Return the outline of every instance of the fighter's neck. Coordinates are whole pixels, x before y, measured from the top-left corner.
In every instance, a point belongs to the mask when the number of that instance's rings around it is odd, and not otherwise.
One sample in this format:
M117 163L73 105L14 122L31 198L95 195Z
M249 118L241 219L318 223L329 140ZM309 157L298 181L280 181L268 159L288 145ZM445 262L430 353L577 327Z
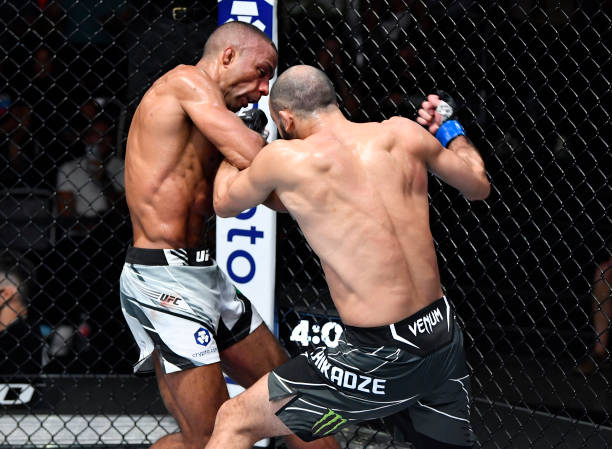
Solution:
M351 122L347 120L339 109L334 109L330 111L321 111L313 113L309 118L301 123L300 129L298 129L298 136L304 136L302 138L315 134L339 129L340 128Z
M217 62L211 62L201 59L195 66L203 75L208 77L212 79L216 83L218 83L218 79L217 72L218 74L217 66Z

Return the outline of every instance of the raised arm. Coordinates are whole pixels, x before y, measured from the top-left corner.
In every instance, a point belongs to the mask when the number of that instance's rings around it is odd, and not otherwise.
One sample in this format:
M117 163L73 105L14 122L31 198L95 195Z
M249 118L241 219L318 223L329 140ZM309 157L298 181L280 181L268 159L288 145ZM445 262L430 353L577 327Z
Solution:
M196 67L185 67L183 76L176 80L176 95L182 108L194 124L223 155L230 163L240 169L248 167L255 156L266 143L264 138L258 133L249 129L244 125L243 121L227 108L223 96L213 81Z
M486 174L484 162L475 146L464 136L462 127L455 120L448 120L452 115L452 111L445 110L444 105L440 108L441 100L437 95L429 95L419 111L418 122L428 128L429 132L421 128L424 153L428 168L442 180L457 189L469 200L481 200L487 198L490 192L490 184Z
M213 194L213 203L216 214L221 217L233 217L248 209L265 202L278 201L279 207L283 206L273 193L276 186L275 170L278 165L276 154L278 143L274 142L262 149L249 168L240 171L225 160L221 164L215 178Z

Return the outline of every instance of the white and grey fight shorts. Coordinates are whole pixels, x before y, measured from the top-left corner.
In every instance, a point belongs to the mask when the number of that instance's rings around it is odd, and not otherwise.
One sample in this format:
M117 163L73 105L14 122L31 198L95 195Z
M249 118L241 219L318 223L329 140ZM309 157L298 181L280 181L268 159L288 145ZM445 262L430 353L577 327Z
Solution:
M262 319L249 300L240 293L209 255L208 249L148 249L129 247L120 279L120 297L122 310L131 331L140 349L140 357L134 368L134 373L148 373L154 371L152 352L157 349L166 373L175 372L220 361L219 353L249 335L262 323Z

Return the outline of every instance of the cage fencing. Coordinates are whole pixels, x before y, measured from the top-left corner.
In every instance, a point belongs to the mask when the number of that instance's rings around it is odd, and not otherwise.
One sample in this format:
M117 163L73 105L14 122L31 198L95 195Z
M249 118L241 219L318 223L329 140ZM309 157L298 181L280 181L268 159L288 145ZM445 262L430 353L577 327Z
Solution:
M278 2L279 71L298 63L318 66L334 81L342 111L353 121L379 121L397 115L413 118L424 95L441 90L451 93L461 105L460 120L484 158L494 191L484 203L470 204L434 178L430 179L431 223L446 293L454 303L465 333L474 398L472 418L482 448L612 448L612 374L609 348L594 354L607 343L612 305L610 298L610 153L604 131L609 124L610 84L610 2L567 0L548 1L312 0ZM9 309L28 308L27 319L1 330L0 447L147 446L176 427L159 398L154 380L135 379L130 372L138 353L120 311L117 282L131 231L123 190L123 151L129 120L140 98L154 79L177 64L195 64L217 19L216 3L196 1L95 0L1 1L0 122L2 130L0 217L2 277L19 280L23 303ZM290 216L278 216L277 295L279 338L293 355L317 343L334 345L341 329L317 259ZM404 448L409 444L394 442L380 421L343 431L337 438L348 448Z

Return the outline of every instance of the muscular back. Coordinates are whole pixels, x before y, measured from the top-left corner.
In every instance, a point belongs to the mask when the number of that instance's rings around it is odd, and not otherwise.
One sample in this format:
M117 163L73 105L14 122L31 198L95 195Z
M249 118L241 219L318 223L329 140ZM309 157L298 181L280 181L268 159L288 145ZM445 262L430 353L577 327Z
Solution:
M159 248L194 247L202 243L204 221L212 212L211 192L214 175L222 157L215 147L198 129L183 109L180 100L181 90L189 86L189 81L208 83L205 77L196 67L179 66L156 81L143 98L136 111L129 131L126 154L126 195L132 221L134 236L134 245L138 247Z
M296 219L306 238L321 260L334 302L344 323L358 326L376 326L389 324L410 316L442 295L435 251L429 225L429 210L427 192L427 170L431 171L445 182L461 191L467 200L486 199L491 188L479 153L464 136L455 137L447 150L426 130L414 122L398 117L379 123L358 124L347 121L336 106L328 106L303 117L282 109L276 119L287 136L306 136L303 140L278 140L263 148L249 168L239 171L226 162L222 163L215 180L214 208L219 216L233 216L265 200L275 190L285 207Z
M293 161L277 187L277 192L284 204L296 219L313 249L320 257L333 299L344 323L362 326L377 326L397 321L408 316L442 296L435 251L429 226L427 187L427 167L422 155L423 139L429 136L417 125L404 119L402 126L414 127L398 137L397 126L392 120L381 123L358 124L349 122L340 127L329 127L302 141L294 140L287 142L286 157Z

